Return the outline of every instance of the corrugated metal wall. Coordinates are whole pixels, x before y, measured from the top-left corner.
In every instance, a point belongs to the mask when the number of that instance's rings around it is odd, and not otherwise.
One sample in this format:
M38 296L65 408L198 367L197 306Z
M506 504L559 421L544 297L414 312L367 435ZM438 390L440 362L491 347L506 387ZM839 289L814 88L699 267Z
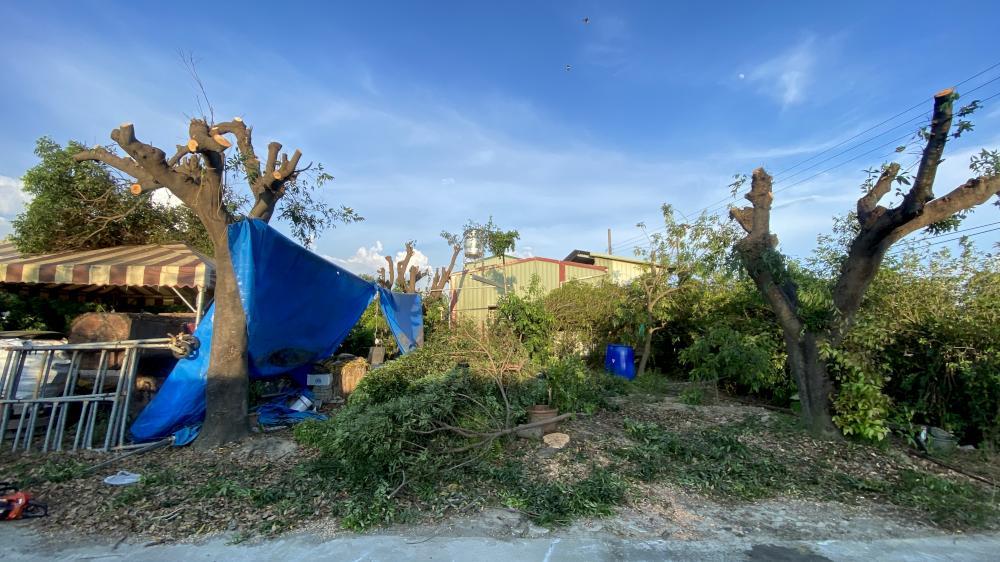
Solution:
M645 268L643 264L630 260L617 259L613 256L608 256L592 254L595 264L607 268L609 277L611 281L617 284L626 284L645 273Z
M527 291L533 276L538 276L539 286L543 295L561 286L560 271L562 269L565 282L576 279L588 281L596 281L605 276L607 272L602 268L539 258L531 258L520 260L509 258L501 274L500 258L490 258L469 264L467 270L453 275L453 286L458 289L458 296L455 308L456 315L461 318L482 321L490 317L491 307L495 307L501 292L500 288L475 280L467 273L473 273L502 285L502 279L506 275L507 286L519 292Z

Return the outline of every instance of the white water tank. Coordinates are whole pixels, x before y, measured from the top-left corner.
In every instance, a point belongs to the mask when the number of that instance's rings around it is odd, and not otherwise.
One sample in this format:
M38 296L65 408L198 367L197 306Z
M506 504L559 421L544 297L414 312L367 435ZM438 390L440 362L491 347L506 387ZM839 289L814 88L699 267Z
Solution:
M464 234L464 256L465 260L476 260L483 257L482 239L481 231L478 229L467 229Z

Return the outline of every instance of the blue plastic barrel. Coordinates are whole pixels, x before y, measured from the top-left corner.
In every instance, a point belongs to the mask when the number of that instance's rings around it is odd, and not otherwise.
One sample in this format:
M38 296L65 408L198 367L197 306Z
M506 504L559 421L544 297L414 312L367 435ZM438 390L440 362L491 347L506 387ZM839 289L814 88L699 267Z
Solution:
M635 376L634 349L630 346L619 344L609 344L606 350L605 367L606 371L629 380L633 379Z

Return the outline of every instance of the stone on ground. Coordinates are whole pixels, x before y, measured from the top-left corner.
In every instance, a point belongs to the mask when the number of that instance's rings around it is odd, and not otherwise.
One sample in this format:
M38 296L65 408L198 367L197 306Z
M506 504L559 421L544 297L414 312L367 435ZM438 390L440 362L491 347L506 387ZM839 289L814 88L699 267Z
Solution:
M564 447L569 443L570 439L568 435L564 433L549 433L544 436L543 440L548 446L556 449L560 449Z

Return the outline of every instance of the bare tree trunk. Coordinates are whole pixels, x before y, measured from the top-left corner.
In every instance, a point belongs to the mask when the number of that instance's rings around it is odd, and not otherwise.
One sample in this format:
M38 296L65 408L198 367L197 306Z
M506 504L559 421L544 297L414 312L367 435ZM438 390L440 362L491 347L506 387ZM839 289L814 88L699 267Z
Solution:
M816 337L809 333L803 333L792 341L786 336L786 347L788 355L787 365L798 387L802 422L815 435L826 438L838 438L839 434L832 422L832 414L830 397L833 390L825 364L819 355Z
M646 369L651 352L651 345L654 332L658 329L654 328L650 328L645 335L640 361L637 371L637 376L643 375Z
M206 377L206 414L204 423L196 445L202 448L210 448L245 437L248 433L248 385L247 349L248 341L245 314L241 300L230 255L225 228L219 240L215 240L217 271L215 294L215 312L209 365Z

